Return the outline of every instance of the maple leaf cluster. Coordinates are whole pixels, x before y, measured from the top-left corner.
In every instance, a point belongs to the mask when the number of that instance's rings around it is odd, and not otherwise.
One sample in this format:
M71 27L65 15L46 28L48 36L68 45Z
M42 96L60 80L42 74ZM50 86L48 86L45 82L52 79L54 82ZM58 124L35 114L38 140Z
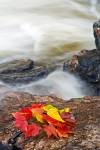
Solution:
M14 124L14 126L24 133L26 138L33 136L35 136L39 135L40 131L42 130L46 133L48 137L52 136L52 135L58 138L59 137L67 137L74 132L73 131L73 130L75 127L76 122L74 117L70 111L70 109L68 107L63 109L59 109L53 106L54 105L49 105L38 103L33 103L30 107L26 107L17 112L16 112L12 114L15 119Z

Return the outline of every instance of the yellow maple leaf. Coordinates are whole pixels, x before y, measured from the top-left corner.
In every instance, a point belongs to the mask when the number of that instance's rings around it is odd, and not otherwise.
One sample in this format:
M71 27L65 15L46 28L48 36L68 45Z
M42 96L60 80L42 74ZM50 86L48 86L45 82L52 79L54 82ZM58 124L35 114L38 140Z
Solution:
M58 111L61 113L66 112L70 112L70 108L67 107Z
M47 112L47 115L56 120L60 121L61 122L65 122L61 117L59 113L59 110L55 107L51 105L45 105L47 106L43 106L43 110Z
M52 117L52 118L57 120L61 122L65 122L61 117L57 110L54 109L56 108L52 108L47 111L48 116Z
M45 111L50 111L48 110L53 109L57 111L58 111L58 109L52 105L46 105L44 106L43 107L44 112Z
M61 122L65 122L61 117L58 112L58 111L52 108L47 111L48 116L50 116L52 118Z

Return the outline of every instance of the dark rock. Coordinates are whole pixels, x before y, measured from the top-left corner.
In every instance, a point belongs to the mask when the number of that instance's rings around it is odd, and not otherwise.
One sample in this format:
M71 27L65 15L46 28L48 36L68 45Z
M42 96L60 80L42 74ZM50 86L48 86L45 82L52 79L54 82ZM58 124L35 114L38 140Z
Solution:
M76 67L76 71L78 71L82 77L88 81L88 82L92 83L96 83L100 82L100 52L94 53L94 49L93 51L87 53L86 55L76 57L78 58L78 66Z
M23 71L31 70L34 66L34 62L33 61L29 59L30 60L21 59L23 60L16 60L9 62L5 62L7 63L0 64L0 74L8 74L15 73L19 73Z
M95 40L95 43L98 50L100 50L100 20L98 21L93 24L93 28Z
M0 142L0 150L13 150L11 146L4 144Z
M13 83L11 84L22 83L28 83L32 81L35 81L48 75L48 73L52 70L46 66L45 66L38 64L35 63L31 60L24 59L20 60L16 60L9 62L1 64L0 65L0 80L1 80L7 83Z
M96 95L100 95L100 51L94 50L90 50L92 51L86 51L82 56L82 51L81 54L73 56L71 60L69 62L65 62L64 64L64 68L63 66L64 71L68 70L72 72L77 75L78 75L91 86L92 89L93 87Z
M35 138L31 138L26 140L24 139L23 134L20 138L20 142L19 139L16 144L16 145L24 147L21 149L26 150L77 150L95 150L95 149L99 150L100 148L100 97L86 97L78 99L73 99L69 101L65 101L61 99L54 96L34 96L30 94L26 93L21 93L17 92L15 93L8 93L8 95L6 95L4 99L2 99L0 107L1 112L0 115L1 119L0 120L0 141L8 140L16 131L16 130L13 125L13 118L11 114L13 112L17 111L21 108L26 106L30 106L33 102L44 102L48 104L52 104L58 107L59 108L70 107L76 119L77 123L75 131L73 136L71 136L68 138L62 138L58 139L51 137L52 138L47 138L44 134L39 136Z

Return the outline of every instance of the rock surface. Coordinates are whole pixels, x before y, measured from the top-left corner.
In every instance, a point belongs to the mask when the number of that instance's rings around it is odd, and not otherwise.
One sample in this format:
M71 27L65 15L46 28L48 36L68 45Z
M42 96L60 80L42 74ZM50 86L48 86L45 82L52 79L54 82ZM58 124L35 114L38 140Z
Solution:
M0 80L4 81L6 83L10 83L14 84L19 83L27 83L33 81L35 81L48 75L48 73L52 70L46 66L45 66L38 64L34 63L32 60L28 59L22 59L20 60L16 60L9 62L1 64L0 65Z
M5 98L1 100L2 105L0 105L0 140L6 140L10 138L11 136L16 130L13 126L13 119L11 113L17 111L21 108L29 105L33 102L41 102L50 103L60 108L62 108L66 106L70 107L76 119L77 123L77 124L74 135L67 139L68 138L63 138L59 139L53 138L54 137L48 139L45 135L41 135L35 138L31 138L27 140L25 140L22 135L18 140L17 144L23 147L23 150L100 150L100 97L86 97L79 99L72 99L69 101L65 101L59 98L52 96L48 96L42 97L38 96L34 96L27 93L21 93L15 92L17 93L8 93Z
M68 70L78 75L84 80L88 83L89 83L92 88L93 88L95 92L93 92L97 95L100 95L100 51L96 50L87 51L83 50L82 52L81 50L81 53L72 57L72 58L69 62L65 62L64 65L63 70L64 68L64 71Z
M93 29L95 40L96 47L100 52L100 20L96 22L93 24Z

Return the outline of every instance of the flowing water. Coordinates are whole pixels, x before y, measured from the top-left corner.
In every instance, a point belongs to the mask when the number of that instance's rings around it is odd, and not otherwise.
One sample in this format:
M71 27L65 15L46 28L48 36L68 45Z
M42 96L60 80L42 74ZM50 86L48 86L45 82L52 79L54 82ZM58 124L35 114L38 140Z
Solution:
M24 58L32 58L33 60L37 60L43 62L47 64L53 62L57 63L62 62L67 59L73 54L77 52L82 49L91 49L95 47L92 27L94 21L100 18L100 0L49 0L51 1L45 0L0 0L0 63L11 60L15 59ZM76 97L85 95L87 93L82 89L86 88L84 84L80 80L73 76L68 73L64 73L63 71L56 71L48 76L47 78L39 81L35 83L31 83L30 85L22 85L21 90L29 91L30 92L36 94L53 93L61 97L67 98L72 97ZM4 90L4 86L2 91L8 91L11 87L5 85L7 90ZM14 90L19 90L18 85Z

